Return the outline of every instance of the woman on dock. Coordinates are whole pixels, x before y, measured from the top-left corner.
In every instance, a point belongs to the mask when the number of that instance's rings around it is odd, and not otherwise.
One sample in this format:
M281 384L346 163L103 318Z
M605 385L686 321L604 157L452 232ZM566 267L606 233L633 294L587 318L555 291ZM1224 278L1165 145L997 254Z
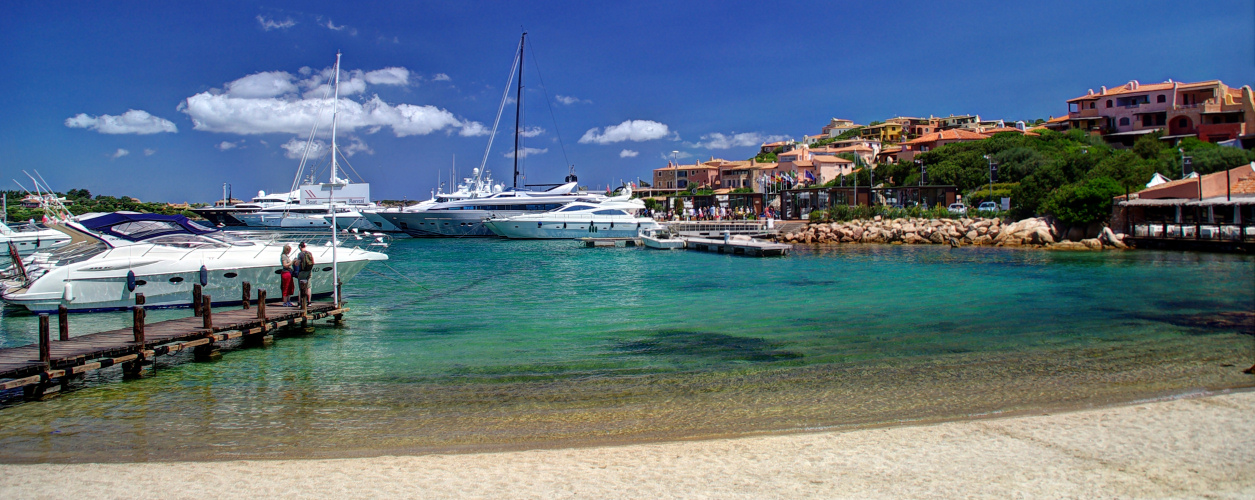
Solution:
M285 244L281 256L282 273L281 274L281 290L283 298L283 306L290 308L293 304L289 301L293 291L293 260L290 254L292 249L291 244Z

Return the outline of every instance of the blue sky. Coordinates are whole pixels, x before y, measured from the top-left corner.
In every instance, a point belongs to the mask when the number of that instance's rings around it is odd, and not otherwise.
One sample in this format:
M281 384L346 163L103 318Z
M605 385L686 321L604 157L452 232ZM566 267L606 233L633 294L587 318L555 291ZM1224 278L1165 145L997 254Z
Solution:
M94 193L137 196L148 201L212 201L228 181L237 197L288 189L298 164L290 151L307 136L337 49L343 52L341 146L376 199L424 198L455 162L461 176L480 164L522 28L529 32L525 77L526 183L557 183L572 163L584 184L603 186L650 175L674 149L691 158L748 159L763 140L816 133L833 116L864 123L897 115L979 114L988 119L1031 119L1063 114L1066 100L1103 85L1219 79L1235 87L1255 83L1255 3L1249 2L846 2L798 3L728 2L376 2L27 2L7 4L0 20L0 66L8 70L1 81L0 184L11 190L23 170L39 170L55 189L86 188ZM513 110L508 107L486 165L496 179L510 182Z

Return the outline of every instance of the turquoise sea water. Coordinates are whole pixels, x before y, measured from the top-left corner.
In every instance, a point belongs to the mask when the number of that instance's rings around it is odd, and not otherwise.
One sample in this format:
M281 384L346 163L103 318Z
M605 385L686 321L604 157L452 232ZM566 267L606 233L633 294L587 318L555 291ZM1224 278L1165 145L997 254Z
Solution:
M313 333L280 337L272 347L230 349L220 361L194 364L187 355L159 358L155 376L122 383L116 370L101 371L49 401L0 405L0 461L109 461L344 456L568 446L874 425L1101 405L1194 392L1255 386L1255 378L1240 372L1255 361L1250 313L1255 310L1255 260L1247 256L1173 252L1066 253L1016 249L885 246L800 247L788 258L759 259L699 253L579 247L572 241L398 240L386 266L374 265L345 286L351 310L343 327L321 326ZM0 316L0 347L34 342L36 318L9 307ZM129 314L73 315L74 334L127 326ZM149 322L187 315L188 311L151 311Z

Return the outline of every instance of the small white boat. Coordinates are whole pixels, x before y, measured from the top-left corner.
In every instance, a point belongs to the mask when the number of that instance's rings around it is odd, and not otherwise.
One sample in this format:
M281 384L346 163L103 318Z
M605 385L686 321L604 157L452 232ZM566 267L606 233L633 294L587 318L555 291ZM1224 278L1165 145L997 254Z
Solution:
M642 230L639 235L642 245L649 248L668 250L681 249L685 249L685 241L681 238L672 235L667 228L659 226L648 230Z

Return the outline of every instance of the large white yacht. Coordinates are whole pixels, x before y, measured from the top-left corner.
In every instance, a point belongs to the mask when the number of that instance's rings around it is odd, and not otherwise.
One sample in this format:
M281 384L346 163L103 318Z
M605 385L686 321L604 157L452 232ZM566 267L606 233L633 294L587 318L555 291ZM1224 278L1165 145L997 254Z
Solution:
M656 229L659 225L652 219L635 215L646 206L640 199L630 199L630 192L600 201L575 201L547 212L526 214L508 217L492 217L483 221L483 225L498 236L514 239L568 239L582 237L613 238L628 238L637 236L640 231Z
M515 190L506 190L486 197L438 202L420 211L379 214L386 220L413 237L489 237L495 235L483 223L484 219L510 217L553 210L575 201L586 201L597 203L605 199L604 195L574 192L578 183L570 182L542 192Z
M6 303L23 306L34 312L55 312L62 303L74 312L121 309L133 305L135 293L143 293L150 308L189 306L193 284L199 283L216 304L240 303L241 282L248 281L256 288L268 288L277 299L280 282L280 256L284 242L243 239L229 232L201 225L182 216L118 212L80 216L78 222L64 222L51 226L71 239L71 243L48 252L35 253L30 259L22 275L4 282L0 295ZM309 244L316 263L311 280L312 293L317 297L332 294L332 258L334 253L340 281L348 281L370 262L387 260L386 254L342 245L333 247L329 244Z
M464 178L454 191L447 193L434 191L430 199L422 201L416 204L403 207L378 208L361 210L361 214L373 227L363 228L372 231L381 231L392 233L407 234L387 219L386 214L414 213L424 211L438 203L445 203L451 201L486 197L504 190L502 185L493 183L490 172L481 176L479 168L473 168L471 177Z
M249 214L268 207L293 203L299 201L298 192L278 193L272 193L268 194L264 191L259 191L257 195L248 202L222 206L213 206L190 209L195 213L206 219L216 227L239 226L247 226L237 216ZM228 198L224 195L224 200Z

